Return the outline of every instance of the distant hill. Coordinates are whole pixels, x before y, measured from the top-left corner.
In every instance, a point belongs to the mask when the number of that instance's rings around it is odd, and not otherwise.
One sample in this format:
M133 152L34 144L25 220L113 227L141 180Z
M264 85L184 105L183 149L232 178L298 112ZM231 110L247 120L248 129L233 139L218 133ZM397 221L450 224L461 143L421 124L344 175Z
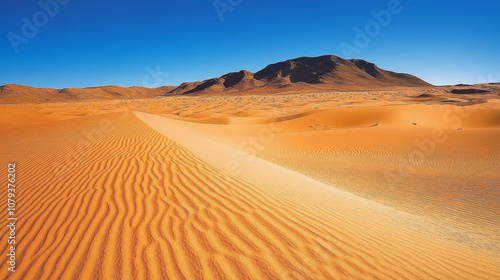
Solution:
M218 78L214 78L199 82L187 82L172 90L166 95L195 94L216 94L232 92L240 92L262 90L305 88L314 89L351 90L376 89L390 87L412 87L431 86L430 84L410 74L398 73L381 69L374 64L365 60L355 59L346 60L333 55L326 55L317 57L302 57L272 64L255 73L244 70L226 74Z
M163 95L177 87L174 86L166 86L155 88L150 88L134 86L133 87L107 86L80 88L65 88L61 89L41 88L12 84L7 84L0 87L0 103L8 104L11 103L35 103L60 102L90 100L128 99L149 98Z

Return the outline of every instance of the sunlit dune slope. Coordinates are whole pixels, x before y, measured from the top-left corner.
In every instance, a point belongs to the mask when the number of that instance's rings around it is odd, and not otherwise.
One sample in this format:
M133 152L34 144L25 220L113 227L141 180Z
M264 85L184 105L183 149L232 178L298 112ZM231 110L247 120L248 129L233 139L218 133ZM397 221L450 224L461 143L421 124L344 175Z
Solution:
M465 107L448 105L435 105L419 104L392 106L362 106L345 108L325 107L313 110L298 108L294 111L289 107L258 111L252 110L231 114L214 114L194 113L183 116L163 114L167 118L184 121L183 125L197 131L207 138L211 138L327 183L404 211L423 216L464 229L466 233L460 238L474 245L500 252L498 246L489 246L500 241L498 231L500 204L498 203L500 174L500 108L494 108L498 102Z

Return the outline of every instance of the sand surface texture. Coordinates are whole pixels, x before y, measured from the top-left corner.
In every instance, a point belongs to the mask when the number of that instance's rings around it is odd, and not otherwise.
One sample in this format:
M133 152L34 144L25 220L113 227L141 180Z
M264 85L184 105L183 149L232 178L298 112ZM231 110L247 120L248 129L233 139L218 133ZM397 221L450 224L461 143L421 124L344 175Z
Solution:
M16 273L7 271L6 254L1 254L0 279L500 279L499 221L500 199L500 103L497 95L452 95L428 88L386 92L326 93L294 95L210 97L170 97L154 99L11 105L0 105L1 161L0 178L7 178L7 162L17 163L17 200ZM7 227L1 227L1 252L7 252Z

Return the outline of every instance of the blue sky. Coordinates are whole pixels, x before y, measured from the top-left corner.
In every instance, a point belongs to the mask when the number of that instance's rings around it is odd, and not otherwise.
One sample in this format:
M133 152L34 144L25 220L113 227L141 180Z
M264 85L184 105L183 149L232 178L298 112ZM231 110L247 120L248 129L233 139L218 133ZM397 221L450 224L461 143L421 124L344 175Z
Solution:
M49 15L36 0L3 1L0 13L0 84L13 83L43 87L79 87L105 85L177 85L186 81L201 80L244 69L256 71L271 63L297 57L333 54L348 58L359 58L374 62L382 68L416 75L436 85L500 81L500 40L499 1L461 1L399 0L398 13L389 12L388 5L396 5L398 0L370 1L354 0L350 1L320 0L297 1L215 0L220 10L218 14L213 0L148 0L140 1L120 0L40 0L44 3L51 3L49 11L58 10ZM373 27L375 20L372 13L385 10L391 14L391 19L372 31L368 44L356 45L356 26L365 33L367 25ZM356 47L357 51L346 56L342 49L342 44ZM33 24L37 31L23 35L23 26ZM156 79L151 76L151 69L161 70Z

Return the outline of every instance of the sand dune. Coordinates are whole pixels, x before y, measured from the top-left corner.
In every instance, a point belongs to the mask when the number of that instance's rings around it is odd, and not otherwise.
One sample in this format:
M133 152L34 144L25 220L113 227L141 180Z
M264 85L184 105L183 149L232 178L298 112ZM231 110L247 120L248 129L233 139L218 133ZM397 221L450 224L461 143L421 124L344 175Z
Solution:
M17 246L18 266L14 275L7 271L5 258L0 268L0 278L5 279L499 279L500 273L499 236L495 233L498 223L498 115L500 103L494 98L473 106L469 116L457 127L441 118L447 110L464 107L423 100L418 105L407 97L423 93L406 91L393 94L388 104L385 92L292 96L255 96L199 99L178 97L154 100L106 101L36 105L2 105L4 116L0 122L3 164L15 160L18 166L18 217ZM383 174L398 167L394 158L414 149L414 140L428 135L435 128L445 128L449 139L430 156L397 191L385 185ZM272 141L264 141L263 149L248 150L240 144L273 128ZM2 227L0 234L5 237L8 228ZM0 246L5 253L8 244L4 241ZM6 170L1 168L0 176L6 178Z
M248 112L255 117L250 117L251 122L245 123L246 117L240 117L240 121L231 121L235 116L227 117L230 121L221 122L219 118L195 118L164 114L167 118L186 121L182 125L203 134L204 138L210 138L305 174L319 180L402 210L446 222L467 230L480 231L489 237L479 243L480 238L467 238L478 246L486 247L500 239L497 228L499 222L498 185L500 166L500 155L496 151L500 149L497 139L500 135L499 125L500 110L490 108L487 104L466 108L448 105L414 105L332 108L287 114L280 110L274 111L274 116L268 116L267 110L260 116L252 110ZM266 137L270 139L251 145L249 139L274 128L273 120L279 120L281 129ZM436 143L432 137L436 132L443 137ZM255 118L267 121L256 124ZM412 157L416 153L423 156Z

